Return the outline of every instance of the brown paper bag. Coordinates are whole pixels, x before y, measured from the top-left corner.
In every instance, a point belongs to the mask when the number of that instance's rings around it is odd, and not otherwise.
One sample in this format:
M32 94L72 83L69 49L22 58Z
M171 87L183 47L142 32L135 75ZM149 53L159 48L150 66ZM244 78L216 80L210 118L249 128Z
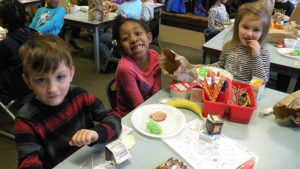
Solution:
M275 0L259 0L259 2L263 4L266 8L267 9L270 16L271 16L274 8L275 2Z
M168 76L174 80L181 81L192 82L193 80L198 78L197 71L197 67L194 65L190 64L186 58L177 54L176 53L169 49L162 49L162 50L160 58L160 64L159 62L160 68L161 68L163 73L168 75L170 75Z
M287 96L283 99L277 103L273 106L273 111L276 120L283 120L287 118L291 117L294 122L299 125L300 125L300 90L297 91Z
M270 29L266 39L267 42L276 43L283 42L284 40L284 38L297 39L297 35L296 35L295 31L291 31L276 29Z
M103 19L103 13L102 4L102 0L88 0L88 7L89 5L88 14L88 20L91 21L102 21Z
M296 21L296 23L300 25L300 2L298 2L296 6L296 8L294 8L293 12L290 17L289 20L290 21Z

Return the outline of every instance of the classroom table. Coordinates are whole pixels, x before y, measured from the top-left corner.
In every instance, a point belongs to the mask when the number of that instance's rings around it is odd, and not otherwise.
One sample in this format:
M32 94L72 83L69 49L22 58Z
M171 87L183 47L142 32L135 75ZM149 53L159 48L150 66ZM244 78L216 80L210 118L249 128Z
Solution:
M25 9L26 7L39 6L42 4L42 0L18 0L24 5Z
M300 167L300 148L299 144L300 136L300 127L290 123L287 127L275 121L274 115L262 117L259 116L259 111L272 106L278 101L286 96L288 94L271 89L266 88L264 92L264 96L258 103L258 107L254 112L249 124L242 124L231 122L225 120L222 131L222 133L238 143L239 144L247 148L258 156L258 161L254 169L265 169L269 168L278 169L295 169ZM159 139L155 139L144 135L134 129L133 129L132 133L136 138L136 144L129 150L132 157L128 160L116 166L117 169L153 169L170 157L175 157L183 161L186 161L177 154L166 144ZM55 169L76 168L91 168L91 161L93 161L94 166L105 163L104 144L98 144L93 147L85 146L80 149L55 167ZM168 98L170 94L169 88L164 88L141 105L153 104L158 103L160 98ZM180 109L186 118L186 122L189 122L199 117L194 113L185 109ZM122 123L133 128L131 122L131 117L133 113L131 112L122 119ZM192 168L190 165L188 168Z
M109 19L106 21L88 21L88 13L86 12L78 12L76 13L70 14L66 14L64 18L65 24L73 26L82 27L87 28L93 30L94 44L94 51L95 63L96 71L99 72L100 72L100 60L99 41L99 29L109 26L113 23L112 22L117 15L118 14L114 12L110 12L109 15ZM159 11L160 16L161 15L161 11L164 5L165 4L159 3L155 3L155 11Z
M290 81L288 86L287 93L291 93L294 91L298 77L300 73L300 66L295 64L296 59L290 58L282 55L277 52L277 47L275 46L271 43L266 43L266 47L267 47L270 53L270 60L271 64L270 66L271 70L291 77ZM232 31L231 27L229 27L218 34L210 40L202 45L203 50L207 51L208 53L205 64L209 64L211 59L209 55L209 53L211 53L220 54L223 46L226 42L232 38Z

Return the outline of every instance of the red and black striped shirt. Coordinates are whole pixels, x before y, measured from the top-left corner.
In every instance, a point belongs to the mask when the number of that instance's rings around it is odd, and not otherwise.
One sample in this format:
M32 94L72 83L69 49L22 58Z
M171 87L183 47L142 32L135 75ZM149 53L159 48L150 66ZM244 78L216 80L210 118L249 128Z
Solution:
M78 149L78 147L69 146L69 141L76 132L81 129L90 129L96 131L99 137L98 142L101 143L110 141L118 137L121 131L121 120L119 115L117 112L111 111L99 100L95 96L80 88L75 86L71 86L63 102L57 106L49 106L42 103L34 98L23 106L18 113L15 123L15 131L17 148L19 156L19 168L28 169L52 168L70 155ZM94 122L98 122L100 123L94 126Z

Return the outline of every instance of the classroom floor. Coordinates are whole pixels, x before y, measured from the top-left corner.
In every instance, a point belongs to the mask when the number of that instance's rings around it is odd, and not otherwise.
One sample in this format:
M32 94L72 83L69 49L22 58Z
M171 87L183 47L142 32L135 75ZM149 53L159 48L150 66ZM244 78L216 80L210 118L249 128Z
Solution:
M93 42L87 37L89 37L87 32L83 32L80 39L78 41L79 45L84 48L84 52L80 52L76 51L72 48L72 54L75 66L75 74L73 84L80 86L86 89L92 93L96 96L101 100L109 107L109 103L106 94L106 86L109 80L113 78L114 74L113 72L105 73L97 73L95 69L93 49ZM162 24L160 38L162 48L169 48L181 55L186 57L191 63L197 64L202 63L202 51L201 47L204 42L204 38L202 33L168 26ZM0 168L7 169L13 169L17 168L17 155L16 146L14 141L0 136ZM13 121L4 113L0 112L0 129L6 130L13 132ZM163 86L165 86L170 82L168 77L163 76ZM152 48L159 51L158 46L151 45ZM66 35L66 40L68 40L69 34L69 30Z

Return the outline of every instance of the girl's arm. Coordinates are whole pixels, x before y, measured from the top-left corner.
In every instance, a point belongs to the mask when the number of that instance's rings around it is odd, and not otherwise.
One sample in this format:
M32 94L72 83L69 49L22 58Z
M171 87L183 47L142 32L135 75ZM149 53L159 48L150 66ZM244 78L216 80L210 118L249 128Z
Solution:
M133 107L136 107L144 102L144 100L138 87L137 82L136 75L133 69L127 66L119 66L118 64L119 70L117 76L120 86L122 86L125 95L126 95L130 102Z
M38 28L38 31L45 33L51 32L51 31L56 29L54 28L60 27L60 29L63 25L64 21L65 11L64 7L57 7L51 19L46 23ZM56 32L59 33L59 32L60 31Z
M261 54L254 57L253 56L252 63L252 76L255 76L264 80L264 83L267 83L269 79L270 65L270 56L269 51L265 48L267 47L262 46L260 53Z
M31 28L35 30L37 30L37 26L39 18L41 15L41 13L44 8L39 8L34 17L30 25L28 26Z

